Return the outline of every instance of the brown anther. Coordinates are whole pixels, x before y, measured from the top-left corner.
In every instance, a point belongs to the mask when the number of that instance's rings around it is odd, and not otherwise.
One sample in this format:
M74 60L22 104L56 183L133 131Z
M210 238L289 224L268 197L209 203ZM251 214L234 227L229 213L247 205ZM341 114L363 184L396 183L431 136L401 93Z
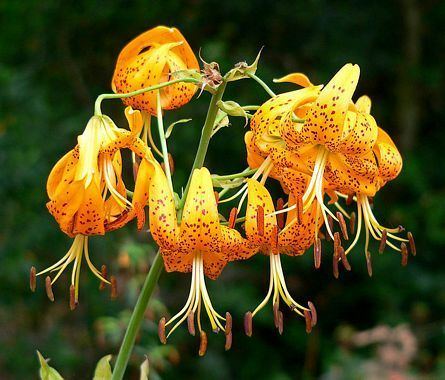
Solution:
M134 181L136 181L139 169L139 164L136 160L134 163L133 161L133 175Z
M273 305L273 309L274 325L277 329L279 325L279 304L280 303L276 302Z
M111 287L111 291L110 296L112 300L116 299L118 295L117 286L117 282L116 277L112 276L110 278Z
M274 252L276 254L279 252L275 249L278 247L279 231L277 224L276 226L275 224L272 230L272 234L271 238L272 242L271 241Z
M311 317L311 321L312 327L316 325L317 323L317 314L316 309L313 303L309 301L308 304L308 306L310 310Z
M72 285L70 287L69 293L70 291L70 300L69 304L70 306L70 310L73 311L76 307L78 303L76 299L75 292L75 287L76 286Z
M264 211L263 207L259 205L257 208L257 227L259 237L264 235Z
M333 274L336 279L340 278L339 277L339 270L338 261L339 263L338 254L336 253L334 253L333 258Z
M189 333L193 336L195 336L195 331L194 316L194 312L192 311L190 311L187 317L187 324Z
M306 332L309 333L312 331L312 322L311 315L310 311L306 310L305 309L304 314L306 325Z
M347 271L351 271L351 267L346 255L345 252L344 248L340 246L338 252L339 250L339 256L340 254L341 261L344 267Z
M297 221L298 224L301 224L303 220L303 201L301 196L298 196L296 200Z
M45 279L45 288L48 299L52 302L54 302L54 296L52 288L51 280L50 276L47 276Z
M347 227L342 213L341 212L337 212L336 215L339 222L340 228L344 239L347 240L349 239L348 234Z
M204 331L200 331L200 340L199 353L198 351L199 356L204 356L206 352L208 343L208 341L206 333Z
M225 329L225 333L226 335L231 334L232 330L232 317L230 313L228 312L226 312L225 319L226 317Z
M371 254L368 250L365 255L366 257L366 261L368 274L371 278L372 276L372 261Z
M219 192L215 191L214 192L215 200L218 205L219 202Z
M326 240L326 236L320 229L318 232L318 236L319 236L321 240Z
M355 233L355 228L356 216L355 212L351 212L349 222L349 228L352 235Z
M232 332L228 333L226 333L225 338L225 351L231 350L230 349L232 345Z
M314 243L314 265L316 269L319 269L321 265L321 251L322 245L321 247L321 242L320 238L317 238Z
M415 256L416 256L416 249L415 242L413 236L411 232L408 232L407 235L407 237L409 241L410 250L412 255Z
M101 266L101 276L105 279L107 279L107 268L105 264ZM104 290L107 284L106 282L102 281L101 281L99 286L99 290Z
M284 213L280 213L276 215L278 228L280 229L280 230L284 228L285 224L285 215ZM277 200L276 211L280 211L283 210L284 206L284 201L282 198L278 198Z
M145 224L145 221L146 217L144 207L141 203L137 202L135 202L133 208L134 206L134 211L136 215L137 223L137 227L138 231L141 231L143 228Z
M235 226L237 215L238 211L236 207L235 207L231 209L228 223L228 227L233 229Z
M337 252L338 249L341 245L341 240L339 232L335 232L334 235L334 252L338 253Z
M169 161L170 170L171 174L173 174L175 170L175 165L174 160L171 154L169 152L168 155L168 163Z
M380 241L379 248L379 252L381 255L384 251L386 246L387 236L387 230L385 229L382 230L382 235Z
M329 228L329 229L332 233L333 229L333 220L331 215L327 215L327 220ZM328 231L328 227L326 226L327 233L326 234L326 239L327 241L331 241L333 239Z
M32 292L35 292L36 286L36 269L33 265L30 269L30 288Z
M402 266L406 266L408 263L408 250L407 246L403 241L400 246L402 256L401 261Z
M283 314L280 310L278 313L278 324L277 328L280 335L282 335L284 327L283 318Z
M351 194L349 194L346 199L346 205L348 206L352 204L353 200L353 195Z
M163 317L159 320L158 327L158 334L160 341L162 344L166 344L167 341L165 331L166 318L164 317Z
M249 337L253 336L252 335L253 329L252 323L253 319L252 312L250 312L250 311L246 313L244 317L244 326L245 334Z

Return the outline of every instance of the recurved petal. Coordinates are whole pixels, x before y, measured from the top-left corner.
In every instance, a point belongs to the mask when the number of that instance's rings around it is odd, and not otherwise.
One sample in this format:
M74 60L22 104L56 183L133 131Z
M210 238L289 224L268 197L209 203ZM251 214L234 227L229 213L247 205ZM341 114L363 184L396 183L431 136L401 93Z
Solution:
M313 86L313 85L310 80L305 74L296 72L298 73L291 73L285 76L278 79L274 79L274 82L278 83L287 82L296 84L302 87L306 87Z
M242 237L240 233L236 230L232 228L225 226L221 226L221 251L227 261L242 260L247 259L254 255L258 250L258 246L252 243L248 240Z
M379 176L385 183L397 177L401 170L403 165L403 161L399 151L390 137L383 129L379 128L378 133L378 137L377 142L374 148L374 152L377 158L379 171Z
M78 151L72 150L65 154L56 164L51 171L48 178L47 183L47 192L50 199L52 199L54 196L58 186L62 183L67 183L74 178L74 169L76 164L78 160Z
M136 136L139 136L143 126L143 120L141 112L138 110L134 110L131 106L127 106L125 109L125 115L127 119L131 133Z

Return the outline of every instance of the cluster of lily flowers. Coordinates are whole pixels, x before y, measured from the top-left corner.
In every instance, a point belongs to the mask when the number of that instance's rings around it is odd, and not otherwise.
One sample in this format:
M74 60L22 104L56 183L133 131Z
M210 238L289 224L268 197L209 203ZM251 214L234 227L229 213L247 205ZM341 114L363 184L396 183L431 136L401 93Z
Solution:
M378 222L372 211L373 197L389 181L397 177L402 167L401 155L387 133L379 127L371 113L371 101L366 95L352 101L359 77L359 66L350 64L343 66L325 86L313 84L305 74L292 73L276 81L294 83L296 90L275 95L250 114L250 129L245 135L248 169L236 176L215 176L205 167L195 169L182 200L174 193L171 179L173 160L167 152L166 139L161 139L161 150L153 140L151 119L155 117L162 129L163 112L183 106L191 100L197 91L214 91L225 83L216 64L205 64L201 72L197 58L180 32L176 28L157 27L142 34L126 45L118 57L111 87L116 94L126 94L140 90L138 94L123 98L129 129L120 128L98 109L78 138L77 145L56 163L47 181L48 209L64 233L74 239L72 245L64 257L40 273L31 267L30 287L36 289L36 276L46 275L45 284L48 297L54 301L52 286L69 265L73 264L70 291L70 306L73 310L78 303L80 270L84 256L89 268L101 282L101 289L110 284L112 296L116 297L116 282L104 266L99 270L92 262L88 248L89 236L106 234L136 219L138 229L144 229L147 207L149 232L160 248L166 272L191 272L190 292L184 306L175 316L159 321L159 336L163 344L176 328L186 321L190 334L196 335L195 319L200 339L199 355L205 355L207 336L201 322L201 313L206 312L213 332L224 331L226 339L225 348L230 349L232 342L232 315L215 311L204 278L217 279L228 262L248 259L260 252L270 257L269 287L264 299L244 317L245 334L252 336L253 317L272 299L275 328L283 332L283 315L280 309L280 301L305 320L307 333L317 322L317 313L313 303L300 304L289 293L280 259L280 255L301 256L312 246L315 268L321 267L322 241L333 242L333 276L338 277L340 264L349 271L348 255L357 245L363 229L365 236L364 254L369 274L372 274L370 238L377 239L380 253L387 246L400 253L403 265L407 263L409 252L416 253L412 235L401 236L403 227L387 228ZM122 177L122 150L131 150L134 173L134 188L130 192ZM265 186L269 178L280 181L284 197L274 200ZM226 218L218 210L218 205L239 199ZM227 198L223 179L227 179L231 187L238 186L236 193ZM177 73L194 73L195 80L175 79ZM242 62L234 69L235 75L250 66ZM347 212L340 202L356 207L356 211ZM224 187L218 194L213 187ZM161 164L155 155L165 158ZM159 85L158 89L144 90Z

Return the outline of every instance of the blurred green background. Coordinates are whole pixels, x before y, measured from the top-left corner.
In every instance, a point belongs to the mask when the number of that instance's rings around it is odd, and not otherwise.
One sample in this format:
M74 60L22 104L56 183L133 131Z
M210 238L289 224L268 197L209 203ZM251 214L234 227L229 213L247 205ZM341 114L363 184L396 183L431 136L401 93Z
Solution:
M445 234L444 105L445 2L430 0L371 1L203 1L0 1L0 231L0 379L36 379L38 366L35 350L39 349L67 379L90 379L96 362L105 354L116 353L140 285L154 255L154 246L145 233L137 234L134 223L107 236L90 239L95 264L107 263L118 277L120 298L112 303L107 294L99 293L96 279L83 268L79 308L71 313L68 307L68 278L65 274L55 287L56 303L47 301L41 280L35 295L28 290L29 267L45 268L66 252L70 244L46 210L45 182L51 167L75 142L92 113L94 99L100 93L109 92L114 63L121 48L134 36L158 24L178 26L197 53L200 47L205 60L218 62L224 72L238 61L252 61L261 47L265 45L257 74L267 81L293 71L307 72L315 83L325 83L346 61L360 64L362 74L357 93L371 95L375 119L393 136L404 157L404 169L399 178L385 187L375 199L375 214L387 225L403 224L415 234L418 255L403 269L398 255L390 252L374 257L374 277L368 278L362 249L356 249L351 258L352 273L341 273L339 280L333 279L328 251L321 271L313 270L311 252L300 258L282 258L289 286L298 301L313 300L319 311L319 324L310 335L305 335L304 322L285 311L284 335L280 336L273 327L271 307L265 309L254 322L254 337L246 338L242 330L242 314L256 305L267 291L268 260L260 255L247 262L230 264L219 280L208 284L215 307L221 311L230 310L235 320L233 349L226 354L222 335L210 336L207 356L197 358L198 341L181 328L171 337L169 346L159 346L155 327L161 314L178 311L185 300L190 276L181 274L162 275L155 299L150 305L127 377L136 379L145 353L149 355L153 378L178 379L280 379L319 378L324 379L445 378L445 271L444 262ZM183 186L194 155L210 95L206 93L182 109L167 114L167 123L188 116L194 122L176 128L169 146L176 160L175 187ZM214 173L230 173L245 168L244 120L233 119L231 128L223 130L212 142L207 163ZM268 96L252 81L239 81L230 86L225 97L246 105L266 100ZM109 101L103 109L119 123L123 123L121 102ZM286 85L272 85L275 91L289 90Z

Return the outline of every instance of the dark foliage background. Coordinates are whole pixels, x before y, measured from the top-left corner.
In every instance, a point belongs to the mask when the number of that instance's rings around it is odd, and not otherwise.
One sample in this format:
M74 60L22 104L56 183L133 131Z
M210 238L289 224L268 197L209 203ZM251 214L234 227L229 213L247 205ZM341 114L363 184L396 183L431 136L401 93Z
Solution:
M379 344L357 349L351 342L355 332L384 324L392 327L405 324L415 337L419 348L406 365L388 369L406 378L445 378L444 310L445 306L444 258L445 232L444 105L445 2L432 0L364 1L238 1L174 1L0 1L0 324L0 379L36 379L37 367L36 348L52 359L51 364L70 379L89 378L99 357L116 352L138 289L155 252L146 234L137 234L133 225L102 238L91 238L95 263L108 263L119 278L120 298L114 303L97 290L96 280L83 269L80 308L70 313L67 302L67 277L63 277L55 288L57 301L53 304L46 299L41 281L35 294L30 293L27 285L29 266L46 267L67 251L69 243L45 209L45 182L50 169L61 155L73 146L93 110L93 102L98 93L109 92L115 57L127 41L155 24L177 25L197 52L200 47L206 60L219 62L224 72L239 60L251 61L264 44L258 75L268 81L292 71L306 71L316 84L325 82L346 62L358 63L363 71L357 94L369 94L373 100L373 113L379 122L394 137L404 157L404 169L400 177L377 195L375 213L389 225L406 224L417 238L418 254L405 269L400 266L398 255L388 252L374 259L374 277L368 278L361 249L352 256L353 273L342 273L340 280L333 279L327 259L321 271L314 272L310 253L298 259L283 258L291 290L300 300L311 299L318 305L320 325L307 337L302 321L286 313L283 337L273 328L270 308L263 311L255 322L253 339L246 338L241 331L243 313L257 304L266 291L268 263L264 256L229 266L219 281L208 284L218 310L230 310L236 321L233 350L224 353L222 336L211 336L208 355L200 360L196 354L198 342L180 329L169 342L175 346L159 347L156 334L156 321L166 308L174 313L183 303L189 277L181 274L162 275L155 300L151 303L128 378L138 378L137 368L147 352L150 358L153 378L274 379L316 378L333 379L372 378L372 369L388 370ZM176 128L170 148L176 160L176 189L183 185L192 161L210 95L205 94L182 109L166 115L169 121L192 116L193 123ZM213 141L207 163L214 173L230 173L245 167L243 120L236 120ZM267 99L257 84L243 81L235 83L225 97L245 104ZM122 105L116 101L105 104L105 110L118 122L122 122ZM288 87L281 85L273 87L284 92Z

